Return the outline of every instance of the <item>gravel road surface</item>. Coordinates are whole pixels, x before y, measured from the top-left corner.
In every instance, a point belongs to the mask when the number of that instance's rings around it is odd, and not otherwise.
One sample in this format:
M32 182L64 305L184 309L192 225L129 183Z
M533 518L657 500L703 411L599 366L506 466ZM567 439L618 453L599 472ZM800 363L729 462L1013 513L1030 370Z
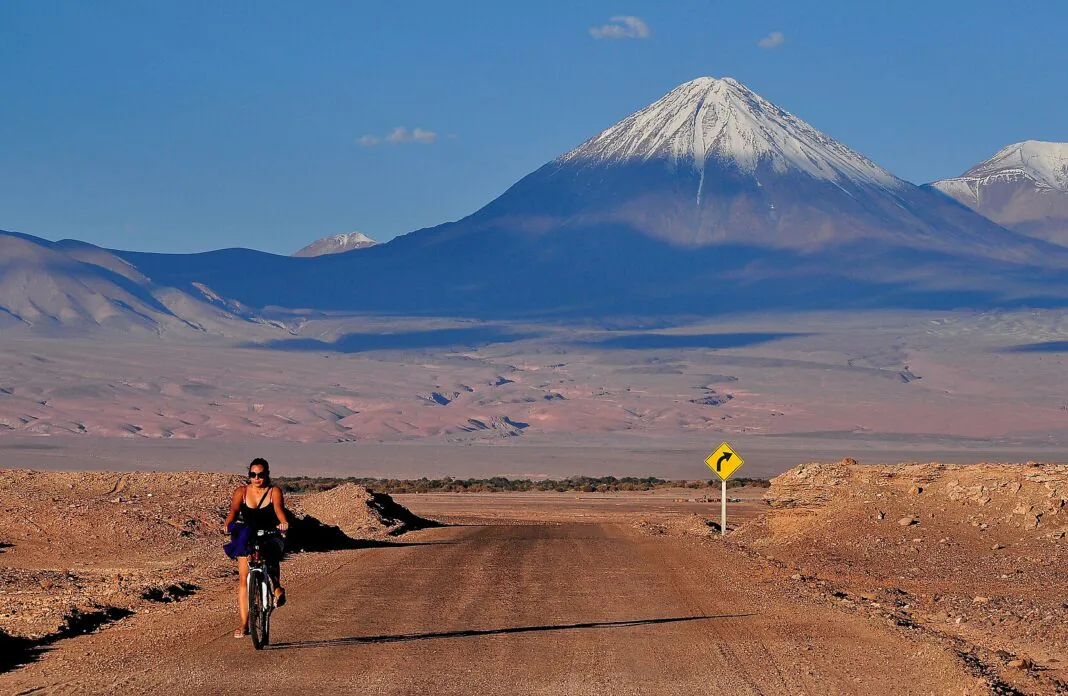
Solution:
M0 693L186 693L535 694L906 694L983 693L954 656L936 644L912 640L865 617L809 604L791 595L789 581L716 542L643 533L632 524L600 520L587 523L530 522L502 524L447 526L406 535L395 545L322 554L302 554L285 565L291 601L275 614L271 648L256 653L249 640L233 640L233 596L219 588L153 612L143 612L95 634L67 640L38 661L0 677Z

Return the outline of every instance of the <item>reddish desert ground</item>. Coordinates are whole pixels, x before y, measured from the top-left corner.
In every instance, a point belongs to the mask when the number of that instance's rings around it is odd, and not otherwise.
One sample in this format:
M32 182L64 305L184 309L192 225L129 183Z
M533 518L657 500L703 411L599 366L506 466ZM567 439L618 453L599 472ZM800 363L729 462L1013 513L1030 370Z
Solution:
M1068 442L1067 373L1060 362L1068 327L1056 312L877 313L740 317L675 326L504 324L463 320L311 316L192 338L185 333L44 337L6 331L0 338L0 601L5 693L208 693L254 672L268 692L469 693L948 693L1063 693L1066 689L1066 470L1060 462ZM717 488L621 493L522 493L407 495L387 504L356 485L291 498L298 520L286 572L293 602L277 614L275 643L267 654L232 639L234 566L220 553L222 508L252 457L267 456L276 475L557 478L607 475L692 480L709 476L701 460L725 439L746 458L739 476L775 477L771 488L732 491L730 534L717 536Z
M824 447L828 442L898 453L913 448L973 451L971 462L1001 452L1006 459L1055 458L1056 448L1068 445L1068 374L1061 361L1068 327L1060 313L1024 312L817 314L733 317L661 328L645 328L360 317L301 319L288 332L276 326L258 327L241 336L113 335L49 338L6 330L0 338L0 431L5 437L80 436L127 440L239 442L273 440L327 444L428 440L438 443L502 443L610 437L633 443L647 439L688 444L743 437L764 450Z
M206 693L254 678L266 693L638 693L1057 694L1068 690L1068 611L1063 592L1068 564L1068 467L1048 464L868 465L846 462L797 466L762 488L731 489L731 526L725 541L718 535L718 489L671 489L626 493L411 494L387 503L354 484L291 498L303 551L291 555L284 570L292 601L276 613L270 649L257 653L247 640L233 640L233 566L221 555L218 525L234 476L206 473L115 473L4 471L0 474L0 570L5 584L0 606L6 661L0 691L9 693Z

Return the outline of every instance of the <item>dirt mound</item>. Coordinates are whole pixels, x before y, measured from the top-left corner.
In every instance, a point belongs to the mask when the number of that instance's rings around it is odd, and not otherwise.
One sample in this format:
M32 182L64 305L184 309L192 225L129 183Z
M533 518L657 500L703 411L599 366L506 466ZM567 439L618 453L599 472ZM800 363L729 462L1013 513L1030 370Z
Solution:
M704 538L720 533L720 523L712 520L706 516L697 514L681 515L661 514L663 515L646 515L632 524L634 528L645 534L653 536L668 535ZM733 526L729 523L728 530Z
M986 650L993 661L1006 665L1019 658L1047 667L1044 678L1057 685L1068 679L1068 603L1063 595L1068 579L1068 466L1053 464L986 464L964 465L927 464L863 465L845 459L837 464L805 464L775 478L765 498L772 509L758 520L743 527L732 539L783 563L796 580L821 589L834 601L904 625L915 626L961 641L964 649Z
M239 477L197 472L164 473L42 472L23 470L2 470L0 475L0 541L15 547L5 554L5 560L13 562L14 557L32 566L34 555L49 565L83 564L112 557L118 548L125 564L136 558L146 561L158 557L193 551L207 538L215 539L232 490L242 481Z
M49 641L81 631L86 616L103 617L104 623L151 603L173 601L196 591L205 580L225 572L220 527L232 490L240 481L240 477L196 472L165 473L45 472L26 470L0 470L0 586L0 628L15 636Z
M929 537L931 529L954 528L965 522L993 543L1011 544L1063 540L1068 533L1068 464L992 464L958 465L932 464L862 465L846 462L831 464L803 464L775 478L764 500L779 513L765 518L772 540L779 544L791 541L794 535L804 538L832 533L844 522L860 516L866 527L885 529L894 524L906 528L921 525ZM908 531L907 537L923 536ZM964 535L971 541L975 534Z
M0 470L0 629L0 649L21 656L14 661L29 659L44 645L118 619L150 606L180 601L204 588L233 580L234 565L221 550L226 538L220 530L233 490L243 482L243 477L199 472L139 472L131 473ZM308 518L294 518L292 529L299 541L291 550L326 551L360 546L359 539L383 539L428 524L388 498L355 486L306 497L304 503L327 523Z
M292 504L295 511L313 517L321 523L339 528L345 535L357 539L384 539L417 529L438 525L434 522L419 517L384 493L377 493L357 484L347 483L322 492L301 497Z

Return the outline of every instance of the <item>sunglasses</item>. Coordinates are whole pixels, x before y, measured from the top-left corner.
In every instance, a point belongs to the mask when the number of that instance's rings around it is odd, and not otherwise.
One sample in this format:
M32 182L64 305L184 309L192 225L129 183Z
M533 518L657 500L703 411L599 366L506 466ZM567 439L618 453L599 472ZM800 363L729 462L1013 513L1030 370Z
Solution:
M266 479L266 472L249 472L248 476L251 479Z

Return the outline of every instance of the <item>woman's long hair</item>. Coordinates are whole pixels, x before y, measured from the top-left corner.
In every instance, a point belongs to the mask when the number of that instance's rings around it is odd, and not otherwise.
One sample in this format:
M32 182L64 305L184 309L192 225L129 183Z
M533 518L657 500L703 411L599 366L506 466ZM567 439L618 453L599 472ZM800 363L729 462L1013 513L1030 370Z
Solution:
M264 481L264 485L269 488L272 484L270 474L269 464L267 460L261 457L257 457L251 461L248 468L249 470L249 475L251 475L251 470L253 466L259 465L263 467Z

